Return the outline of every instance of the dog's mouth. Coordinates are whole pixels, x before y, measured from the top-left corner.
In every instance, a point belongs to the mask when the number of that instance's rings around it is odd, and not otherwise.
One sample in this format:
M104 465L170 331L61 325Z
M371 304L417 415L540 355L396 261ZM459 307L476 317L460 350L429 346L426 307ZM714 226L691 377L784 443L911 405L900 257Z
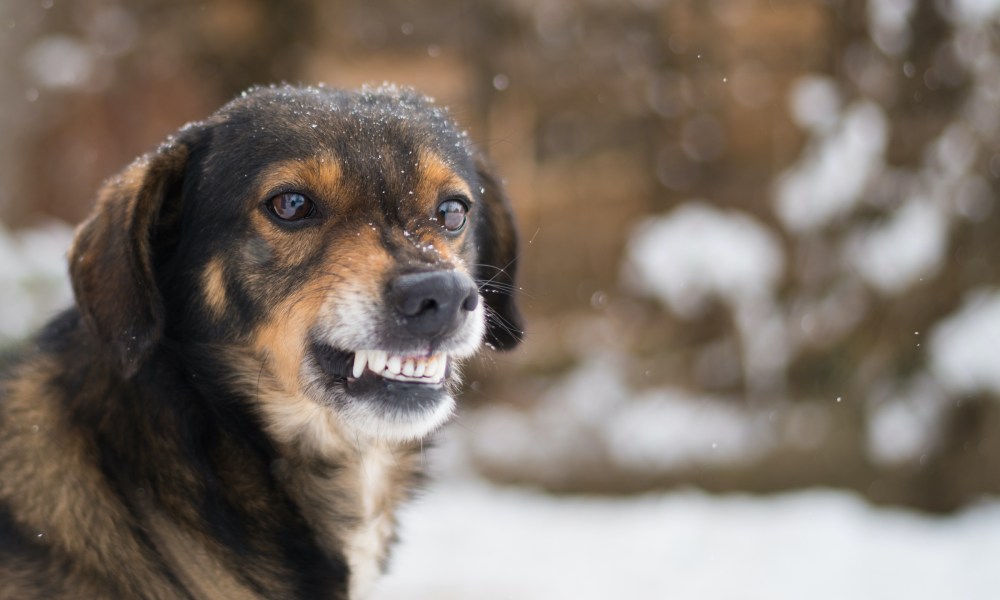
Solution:
M359 430L383 439L396 440L416 439L425 435L445 422L454 408L454 400L449 392L449 383L453 376L452 357L446 353L395 353L379 350L365 350L347 351L314 341L311 352L323 376L324 389L334 393L324 395L325 401L333 403L344 420Z
M345 426L363 436L390 441L402 441L420 439L445 423L455 410L456 403L453 394L460 380L460 362L477 351L481 342L483 321L477 316L467 327L442 338L396 335L340 336L318 328L310 333L307 355L300 373L310 397L319 404L330 407ZM357 342L347 341L352 337L358 338Z
M359 350L351 351L335 348L325 344L313 343L312 351L320 367L328 377L338 382L349 384L382 380L386 382L394 382L430 388L441 388L452 373L450 356L445 352L418 354L395 353L382 350Z

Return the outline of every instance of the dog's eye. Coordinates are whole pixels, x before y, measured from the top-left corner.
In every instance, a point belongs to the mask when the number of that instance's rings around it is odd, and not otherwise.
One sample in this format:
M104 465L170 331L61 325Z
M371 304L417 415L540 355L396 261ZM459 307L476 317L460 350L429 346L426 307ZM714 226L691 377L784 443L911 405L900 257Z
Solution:
M286 221L297 221L312 216L315 211L315 206L312 200L302 194L294 193L283 193L273 197L269 200L267 206L270 212L280 219Z
M450 232L458 232L465 226L467 219L468 207L465 202L455 199L450 199L441 203L438 208L439 218L440 222L445 229Z

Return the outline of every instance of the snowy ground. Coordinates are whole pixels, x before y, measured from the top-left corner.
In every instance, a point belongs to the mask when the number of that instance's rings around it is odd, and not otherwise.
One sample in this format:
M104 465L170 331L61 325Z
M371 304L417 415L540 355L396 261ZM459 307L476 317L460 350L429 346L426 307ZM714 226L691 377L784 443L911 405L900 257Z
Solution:
M565 599L777 600L994 599L1000 596L1000 571L995 562L1000 553L1000 503L986 504L949 518L934 518L903 511L874 508L843 492L811 491L770 497L710 496L695 492L668 493L627 499L589 498L555 498L532 491L500 488L467 479L437 484L402 515L402 543L398 546L389 575L381 581L373 600L552 600Z

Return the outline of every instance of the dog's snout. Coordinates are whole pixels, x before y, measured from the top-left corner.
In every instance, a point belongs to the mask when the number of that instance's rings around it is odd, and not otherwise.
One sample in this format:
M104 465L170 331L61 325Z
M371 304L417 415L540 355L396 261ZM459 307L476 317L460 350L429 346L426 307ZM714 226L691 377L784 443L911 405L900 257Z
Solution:
M478 307L479 295L475 284L469 276L455 271L433 271L406 274L395 277L390 283L388 291L390 300L397 311L404 319L406 329L412 334L427 337L437 337L455 331L461 323L466 313L474 311Z

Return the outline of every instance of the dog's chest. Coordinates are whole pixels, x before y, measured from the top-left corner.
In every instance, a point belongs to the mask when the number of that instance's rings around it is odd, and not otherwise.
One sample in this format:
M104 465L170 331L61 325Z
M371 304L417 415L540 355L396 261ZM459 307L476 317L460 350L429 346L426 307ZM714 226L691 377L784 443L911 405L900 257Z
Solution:
M370 447L356 454L341 467L331 470L306 470L288 474L291 492L296 496L305 516L315 531L319 542L331 556L343 557L350 571L349 588L351 600L363 600L368 597L377 578L381 573L395 525L394 510L406 492L404 485L408 460L383 447Z
M352 600L359 600L367 597L382 568L387 552L387 546L393 532L394 522L392 512L394 500L392 464L388 462L392 458L383 452L372 452L363 458L358 469L358 504L360 511L358 524L348 532L344 541L345 553L351 572L350 588Z

